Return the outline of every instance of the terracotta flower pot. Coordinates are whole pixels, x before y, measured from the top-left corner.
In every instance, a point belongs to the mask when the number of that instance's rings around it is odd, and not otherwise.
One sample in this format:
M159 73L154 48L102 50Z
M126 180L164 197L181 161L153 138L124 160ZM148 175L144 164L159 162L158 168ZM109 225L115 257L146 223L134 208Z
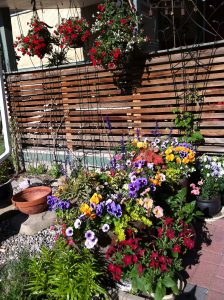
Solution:
M43 212L47 206L47 196L51 195L52 191L53 190L49 187L45 186L39 186L35 187L31 187L24 190L20 192L12 197L12 202L15 206L17 209L26 214L35 214Z

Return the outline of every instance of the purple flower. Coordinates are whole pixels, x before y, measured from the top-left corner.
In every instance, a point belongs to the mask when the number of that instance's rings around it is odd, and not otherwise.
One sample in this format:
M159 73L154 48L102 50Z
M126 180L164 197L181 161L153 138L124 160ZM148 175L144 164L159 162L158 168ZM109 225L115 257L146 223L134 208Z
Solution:
M73 234L73 228L72 227L68 227L66 230L66 236L71 237Z
M136 175L133 175L131 178L131 182L136 182L137 178Z
M139 186L139 188L141 188L145 186L145 184L146 186L148 182L146 178L144 177L140 178L139 178L137 182Z
M120 218L122 214L122 210L120 205L119 204L115 205L117 204L113 201L111 203L107 205L107 211L109 214L119 218L119 216Z
M97 216L101 216L103 212L103 210L105 206L105 202L104 201L100 203L96 206L96 214Z
M96 204L92 202L90 203L90 207L94 210L96 208Z
M150 187L150 189L152 192L156 191L156 186L153 184L151 184Z
M85 233L85 238L88 240L92 240L90 241L94 240L95 236L95 233L93 231L89 230Z
M102 231L104 232L108 232L110 228L111 227L107 224L104 224L102 227Z

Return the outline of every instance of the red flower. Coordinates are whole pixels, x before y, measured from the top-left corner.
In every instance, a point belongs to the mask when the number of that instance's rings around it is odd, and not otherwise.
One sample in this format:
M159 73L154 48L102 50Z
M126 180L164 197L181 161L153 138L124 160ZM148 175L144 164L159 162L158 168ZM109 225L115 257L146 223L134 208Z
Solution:
M172 250L174 253L178 252L176 253L181 253L181 247L179 245L175 244Z
M118 47L115 52L113 54L114 59L118 59L118 58L120 54L120 50Z
M130 255L124 255L123 259L122 260L125 264L127 266L131 264L132 264L132 256Z
M157 268L159 265L160 264L156 261L152 260L150 263L150 267L155 268Z
M158 256L158 251L154 252L153 250L150 257L152 259L157 259L159 255Z
M136 255L133 255L132 258L134 263L137 263L138 261L138 259Z
M138 271L141 276L143 269L143 268L141 264L138 264Z
M129 229L126 230L126 233L127 237L131 237L133 233L133 230L129 228Z
M170 240L174 238L175 237L175 233L174 230L168 228L166 232L166 235Z
M101 4L100 3L97 7L97 9L101 12L103 12L105 10L105 6Z
M194 248L194 241L189 238L184 238L184 245L190 250Z
M159 262L164 264L165 262L166 264L166 257L164 256L160 256L159 258Z
M123 19L120 20L121 25L122 24L126 24L128 21L128 20L123 18Z
M159 239L161 237L163 232L163 228L159 228L157 229L158 235Z
M114 273L116 269L115 264L114 266L111 262L108 266L108 270L112 273Z
M101 42L97 41L95 41L95 47L99 47L101 44Z
M164 224L167 225L172 224L173 220L173 218L168 217L164 219Z
M163 263L160 267L160 268L162 272L167 271L168 271L167 266L164 264Z
M140 249L137 254L140 256L143 256L145 251L146 250Z

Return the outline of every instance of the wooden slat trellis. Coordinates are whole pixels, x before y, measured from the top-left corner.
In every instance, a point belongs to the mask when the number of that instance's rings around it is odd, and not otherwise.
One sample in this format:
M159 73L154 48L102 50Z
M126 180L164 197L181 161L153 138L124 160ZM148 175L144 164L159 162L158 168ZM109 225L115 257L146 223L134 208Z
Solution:
M85 148L104 149L119 142L122 136L134 133L138 127L142 135L153 137L153 132L157 126L161 134L167 134L173 125L173 109L179 107L186 110L186 96L191 89L196 89L201 99L201 103L189 106L187 110L194 112L200 122L200 129L205 138L205 144L199 147L199 151L214 152L219 153L224 151L224 42L190 49L190 48L171 51L167 50L150 56L144 64L140 61L134 61L125 77L118 74L115 76L121 76L120 81L123 81L123 87L118 84L112 72L101 69L97 69L90 65L64 67L57 69L48 69L14 73L6 75L6 86L11 116L16 119L22 138L23 147L31 146L52 147L66 147L74 149ZM178 130L174 129L173 134L178 135ZM123 88L126 84L129 89ZM132 82L134 87L130 89ZM110 131L107 127L112 126Z

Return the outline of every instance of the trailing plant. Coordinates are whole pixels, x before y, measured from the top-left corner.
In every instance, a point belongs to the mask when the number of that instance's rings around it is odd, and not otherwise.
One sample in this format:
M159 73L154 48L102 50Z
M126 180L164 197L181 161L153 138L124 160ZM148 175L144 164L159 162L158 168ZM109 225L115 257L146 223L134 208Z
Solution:
M45 23L39 20L39 18L35 16L31 20L28 24L30 28L29 29L27 35L23 35L23 33L21 36L17 37L17 41L14 43L14 47L24 55L32 56L36 56L42 59L44 58L45 54L50 54L52 50L52 44L53 40L50 33L50 32L48 28L50 27Z
M53 249L43 248L41 255L33 258L29 268L29 276L30 280L28 285L30 293L48 299L62 300L67 299L74 300L93 299L93 297L102 295L103 299L107 299L107 293L103 286L103 279L107 277L103 263L98 263L93 254L86 249L77 249L76 247L68 246L62 240L57 240Z
M96 39L92 47L89 52L91 61L95 67L97 65L102 66L106 69L113 69L121 67L128 63L129 54L133 53L135 49L140 49L147 40L141 28L142 18L138 16L134 7L130 7L129 1L110 1L106 0L101 4L99 4L95 22L91 28L92 33L96 35Z
M8 261L5 266L1 269L0 270L0 300L26 300L31 299L29 293L26 289L26 285L28 284L29 278L28 270L30 263L30 258L28 252L24 251L25 252L20 253L17 261Z

